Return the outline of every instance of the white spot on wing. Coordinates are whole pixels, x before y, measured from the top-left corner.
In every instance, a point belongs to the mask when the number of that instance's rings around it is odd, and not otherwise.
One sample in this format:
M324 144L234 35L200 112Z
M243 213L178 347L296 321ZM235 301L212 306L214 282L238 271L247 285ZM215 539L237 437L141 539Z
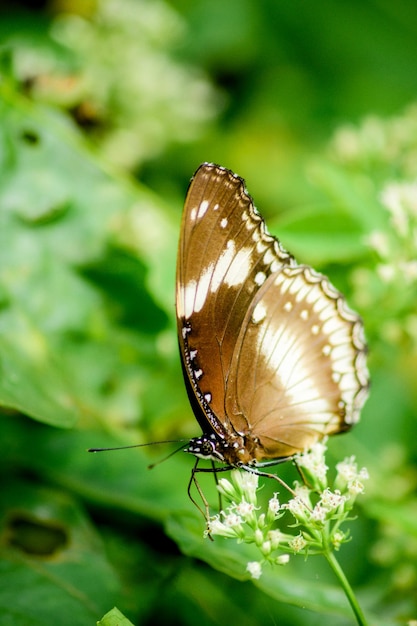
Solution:
M322 329L325 334L330 335L333 333L338 331L344 328L344 325L341 329L341 324L340 319L333 314L332 316L323 323Z
M258 272L255 276L255 283L259 286L260 286L265 282L266 278L266 274L263 272Z
M268 364L268 367L275 371L279 377L280 383L285 391L287 399L289 405L295 404L301 407L304 402L309 414L325 415L329 410L329 402L327 398L321 397L319 389L315 384L315 372L306 360L306 354L303 347L299 342L297 332L292 332L287 325L280 325L274 328L269 324L263 333L259 332L259 350Z
M228 224L228 220L227 218L223 218L220 223L220 226L223 230Z
M244 283L250 272L252 263L249 249L243 248L237 252L234 240L229 240L225 249L220 256L215 266L212 277L211 287L211 291L215 292L223 282L230 287L235 287Z
M219 257L216 263L213 273L211 286L211 290L213 293L217 291L219 287L222 283L225 275L230 265L235 254L235 245L233 240L229 240L225 248L222 253Z
M275 257L273 253L270 248L268 248L265 253L264 258L263 256L263 261L267 266L271 265L274 260L275 260Z
M195 280L191 280L187 285L180 285L178 289L179 289L179 294L177 299L178 307L178 313L180 317L184 317L187 319L190 317L194 309L194 305L196 288L197 284Z
M203 307L206 301L207 296L209 289L212 277L213 271L213 266L209 265L202 273L198 281L197 286L195 297L194 308L194 312L199 312Z
M213 273L213 266L209 265L202 273L198 281L194 280L190 280L185 286L179 286L178 309L179 315L189 319L193 313L201 311L205 303L210 286Z
M234 257L224 277L224 282L230 287L235 287L244 283L249 276L252 264L250 253L250 249L241 248Z
M252 322L256 324L257 324L264 320L266 316L267 312L264 304L261 300L255 307L252 314Z
M207 210L209 206L209 201L207 200L203 200L200 204L198 209L197 218L197 219L201 219L203 217Z

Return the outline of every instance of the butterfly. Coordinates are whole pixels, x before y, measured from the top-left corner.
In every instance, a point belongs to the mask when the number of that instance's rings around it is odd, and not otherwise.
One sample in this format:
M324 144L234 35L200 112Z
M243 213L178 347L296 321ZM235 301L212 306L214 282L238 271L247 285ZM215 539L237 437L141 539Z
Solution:
M203 163L194 174L187 193L182 219L178 252L176 283L176 308L179 346L184 379L191 406L203 434L192 439L184 450L200 459L221 462L226 469L241 468L250 470L287 459L309 448L323 437L348 430L358 419L368 390L367 350L361 318L348 307L343 296L326 277L307 265L300 264L267 229L240 177L219 165Z

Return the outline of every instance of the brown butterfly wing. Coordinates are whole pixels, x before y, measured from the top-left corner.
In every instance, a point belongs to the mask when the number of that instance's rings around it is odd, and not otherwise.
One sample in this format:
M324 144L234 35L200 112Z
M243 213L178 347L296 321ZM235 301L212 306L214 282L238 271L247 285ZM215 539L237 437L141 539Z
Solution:
M256 295L248 310L236 344L233 365L226 389L226 410L237 430L245 434L257 460L286 457L309 448L321 437L348 429L359 417L359 411L365 399L368 380L365 358L366 347L360 318L348 308L343 297L329 282L327 278L307 266L285 267L270 276Z
M177 310L178 332L185 382L194 412L204 432L214 431L226 443L238 437L240 450L235 457L229 448L223 457L231 464L284 457L309 447L324 435L346 430L356 419L365 398L368 378L365 362L365 345L360 318L347 307L343 297L325 278L307 266L299 266L275 238L269 235L245 188L243 180L228 170L216 165L203 164L197 171L189 187L182 220L177 267Z
M177 264L177 289L176 300L179 341L188 393L198 420L206 432L208 422L219 435L234 429L226 413L225 402L226 383L229 376L238 335L247 311L263 279L280 267L294 263L293 259L265 229L264 222L255 209L241 179L228 170L212 164L203 164L194 175L187 194L182 221Z

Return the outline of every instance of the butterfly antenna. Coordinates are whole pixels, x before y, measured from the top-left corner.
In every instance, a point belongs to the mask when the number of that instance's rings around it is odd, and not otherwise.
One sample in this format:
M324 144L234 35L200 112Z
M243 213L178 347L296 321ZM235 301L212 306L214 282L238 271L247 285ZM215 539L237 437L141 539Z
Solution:
M136 448L149 446L154 445L170 443L177 443L181 441L187 442L187 439L181 440L180 438L175 440L167 440L151 442L146 443L129 445L113 447L95 448L90 448L86 451L93 453L99 452L120 450ZM168 458L183 448L182 447L177 450L166 457Z
M184 450L183 449L183 446L182 446L171 452L166 456L152 464L148 465L148 469L152 469L156 466L170 458L180 451ZM178 442L178 440L175 441ZM172 443L174 442L169 442Z

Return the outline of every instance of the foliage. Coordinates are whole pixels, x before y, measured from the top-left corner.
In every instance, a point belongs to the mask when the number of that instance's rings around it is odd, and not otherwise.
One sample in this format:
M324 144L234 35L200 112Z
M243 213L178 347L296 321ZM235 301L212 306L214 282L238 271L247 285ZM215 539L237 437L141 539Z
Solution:
M278 620L281 625L353 623L349 608L325 562L298 559L251 582L245 567L254 557L254 546L203 538L204 520L186 496L192 460L180 453L150 471L146 468L172 450L162 446L90 456L85 449L190 437L198 433L181 380L173 309L176 247L182 202L188 178L202 160L218 161L242 174L273 231L298 259L326 272L363 316L369 344L372 391L361 421L349 435L329 441L329 454L338 459L353 454L370 472L350 542L340 547L340 559L371 623L390 624L416 619L417 485L415 424L417 352L416 286L416 105L411 102L415 89L416 22L407 15L407 2L383 9L370 3L339 5L271 2L162 2L101 0L96 3L56 3L34 13L8 9L1 17L0 102L0 422L2 480L0 550L2 624L108 624L121 618L114 605L134 624L263 624ZM201 482L206 496L215 508L216 487L207 475ZM288 463L278 473L290 484L297 475ZM263 491L267 503L275 489L265 479ZM381 59L392 83L381 74Z

